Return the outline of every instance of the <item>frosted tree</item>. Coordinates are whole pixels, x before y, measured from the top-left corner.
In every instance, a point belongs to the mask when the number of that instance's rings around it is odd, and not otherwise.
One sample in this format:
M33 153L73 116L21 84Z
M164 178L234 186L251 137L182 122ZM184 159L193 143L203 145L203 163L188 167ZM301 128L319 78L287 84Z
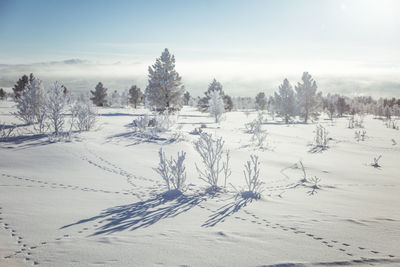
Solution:
M116 107L120 106L121 104L120 95L117 90L113 90L115 91L111 94L111 106Z
M142 102L143 98L143 94L140 89L140 88L135 85L133 85L129 90L129 103L136 109L139 103L140 104Z
M67 103L67 96L64 92L64 87L58 82L56 82L52 85L51 85L47 92L47 99L46 104L47 116L51 129L52 127L54 135L58 135L63 129L65 118L65 111Z
M106 106L108 105L107 98L107 88L104 88L103 84L100 81L96 86L94 91L91 90L92 97L90 98L96 106Z
M308 72L304 72L302 78L302 82L295 87L298 107L300 116L304 118L304 122L307 123L310 116L312 115L316 115L316 112L319 106L317 91L317 85L315 81L312 77Z
M267 107L267 99L265 95L265 93L261 92L259 93L258 93L255 99L256 107L259 110L265 110Z
M33 80L28 82L25 87L25 88L19 98L15 98L17 111L14 115L28 124L32 124L38 122L41 116L39 115L43 114L42 109L45 104L45 93L42 84L41 80L34 78Z
M281 85L279 87L279 93L275 92L274 95L274 104L275 110L278 114L280 116L285 119L285 123L288 123L293 115L295 114L296 103L295 102L295 97L294 92L291 85L288 80L289 79L285 79Z
M217 91L211 91L209 95L210 96L209 103L209 111L210 115L214 117L216 123L219 122L221 117L225 110L224 107L224 103L222 98L219 92Z
M184 87L181 82L181 78L175 68L175 57L169 53L167 47L163 52L160 58L157 58L155 64L149 67L149 76L148 85L145 91L146 103L160 112L162 112L167 109L170 110L179 110L182 108L183 102Z
M225 94L223 90L222 84L215 79L213 79L213 80L210 84L207 90L204 94L205 94L205 97L201 98L198 103L198 108L203 112L205 112L209 110L209 104L210 96L211 92L216 91L220 94L222 98L224 103L224 107L225 111L231 111L233 107L233 102L230 96L226 95Z

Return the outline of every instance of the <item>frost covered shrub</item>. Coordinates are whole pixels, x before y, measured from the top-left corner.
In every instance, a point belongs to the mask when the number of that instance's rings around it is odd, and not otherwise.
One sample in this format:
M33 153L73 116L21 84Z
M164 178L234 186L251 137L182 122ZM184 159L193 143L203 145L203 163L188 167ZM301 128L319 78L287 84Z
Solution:
M167 109L162 112L163 113L156 114L155 119L155 126L158 132L165 132L171 130L172 127L176 124L177 120L177 115L175 114L171 114L169 110Z
M250 161L247 161L245 165L245 170L243 171L245 179L246 184L247 186L246 191L242 191L241 194L243 198L249 198L260 199L261 197L262 189L262 185L265 183L260 180L260 175L259 177L260 171L259 166L260 164L258 156L254 155L250 155Z
M357 142L361 141L365 141L366 135L366 130L360 131L362 130L356 130L355 133L355 138Z
M317 125L316 127L315 136L315 146L324 149L328 147L328 143L329 139L328 136L328 132L325 127L321 125Z
M258 148L263 148L265 147L265 143L268 136L268 132L266 130L262 130L261 126L255 128L251 139L255 144Z
M9 126L4 124L3 122L0 122L0 140L3 140L12 137L13 135L14 130L16 129L16 125L14 124Z
M137 118L139 119L134 119L132 123L133 127L135 128L135 132L145 132L148 127L149 127L150 123L150 119L148 114L145 114L144 116Z
M264 148L265 146L265 142L267 138L268 134L267 131L266 131L262 129L262 125L264 121L264 116L262 112L258 112L258 115L256 119L249 123L245 124L245 126L247 130L247 132L252 134L251 140L256 146L260 148Z
M97 111L88 100L82 100L80 101L74 102L71 107L72 119L72 124L76 126L76 128L80 131L87 131L91 130L94 126L96 122L97 116Z
M321 179L315 176L313 177L308 181L311 183L310 189L311 187L311 191L308 192L309 195L313 195L318 192L316 191L322 188L321 187L319 183L320 183Z
M385 123L387 128L392 129L399 130L399 127L396 120L392 119L387 119Z
M257 118L250 122L245 124L246 131L251 134L253 134L256 129L259 128L260 128L264 121L264 114L262 112L258 112L257 117Z
M209 101L209 105L208 110L211 116L214 117L216 123L220 122L222 114L225 112L224 103L219 91L211 91L209 94L210 98Z
M371 163L371 167L372 166L376 168L380 168L382 166L379 164L379 160L380 160L382 156L380 154L378 157L374 157L374 163Z
M64 92L64 88L59 82L55 82L49 89L47 92L46 103L47 117L49 121L49 125L52 129L54 135L58 135L61 131L62 132L65 121L65 114L67 102L67 97Z
M177 159L172 159L174 158L167 159L165 154L161 148L159 151L159 157L160 161L158 167L153 169L161 176L165 183L168 189L168 191L173 190L179 190L181 193L185 188L186 174L184 162L186 155L183 151L177 154Z
M352 129L355 128L364 128L364 120L362 116L351 116L349 119L348 124L348 128Z
M222 138L218 138L214 139L211 134L201 133L199 139L195 142L194 147L199 154L202 160L205 169L201 170L196 163L196 168L199 174L199 178L209 184L212 191L219 191L218 181L221 174L224 176L224 186L226 186L226 182L227 178L231 175L231 171L229 167L229 162L230 156L228 151L224 153L223 149L225 143ZM223 160L223 156L225 153L225 160Z

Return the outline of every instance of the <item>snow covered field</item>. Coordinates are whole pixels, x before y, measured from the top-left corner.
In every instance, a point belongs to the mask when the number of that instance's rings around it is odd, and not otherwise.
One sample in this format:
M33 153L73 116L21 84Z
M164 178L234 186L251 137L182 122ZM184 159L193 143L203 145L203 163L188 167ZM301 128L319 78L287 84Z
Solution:
M190 107L184 107L172 131L160 134L158 138L145 138L134 133L130 123L147 111L141 110L110 108L100 109L96 130L74 135L71 141L52 143L44 136L31 134L0 143L0 266L265 266L400 265L400 143L400 131L387 128L381 120L368 116L364 117L365 141L355 141L355 129L347 128L348 118L329 120L322 118L319 122L327 128L330 137L328 150L314 151L312 145L316 124L283 124L268 117L262 128L268 132L266 149L261 150L254 147L244 125L258 116L255 110L248 115L238 111L226 113L222 123L215 123L213 118ZM210 195L205 192L207 185L199 179L194 163L201 165L200 158L192 145L200 136L189 133L204 124L204 131L223 138L231 152L231 175L227 192ZM177 199L166 200L159 195L167 190L160 176L153 170L158 164L158 152L161 146L169 157L182 150L186 152L187 191ZM265 184L261 200L243 200L235 190L245 186L243 171L250 154L259 155L261 163L260 175ZM0 101L0 122L22 124L11 115L14 102ZM300 159L304 165L307 176L320 178L319 189L313 190L312 185L301 183L303 173L299 164ZM372 166L373 158L382 155L379 169Z

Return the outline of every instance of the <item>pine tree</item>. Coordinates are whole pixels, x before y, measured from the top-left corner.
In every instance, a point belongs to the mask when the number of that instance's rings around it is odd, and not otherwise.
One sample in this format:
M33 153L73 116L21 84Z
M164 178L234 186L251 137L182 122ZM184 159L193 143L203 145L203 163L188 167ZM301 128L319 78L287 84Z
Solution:
M189 105L189 100L190 102L191 96L190 94L187 90L184 95L184 105Z
M133 85L129 90L129 103L136 109L138 104L142 102L143 98L143 95L140 89L135 85Z
M209 100L209 112L215 119L215 123L219 122L221 117L225 110L224 107L224 103L222 98L219 92L217 91L211 91L209 94L210 99Z
M2 100L6 98L6 93L4 89L2 88L0 88L0 99L2 99Z
M93 97L90 98L96 106L106 106L108 105L107 100L107 88L104 88L103 84L100 82L96 85L95 90L96 91L90 91L93 96Z
M295 87L296 93L297 103L299 110L300 116L304 118L304 122L307 123L310 116L312 115L316 115L315 111L316 112L319 105L318 97L317 92L317 85L316 83L308 72L304 72L302 78L302 83L297 83L299 84Z
M295 96L292 87L287 79L284 79L283 83L279 86L279 93L275 92L274 95L274 102L275 110L278 114L280 116L285 119L285 123L288 123L290 119L295 113Z
M155 64L149 67L148 72L149 70L149 83L145 91L146 103L160 112L167 110L181 110L183 102L184 87L181 82L181 78L175 69L175 57L169 53L167 47L163 52L160 58L157 58Z
M256 107L259 110L265 110L267 105L267 100L264 92L259 92L261 93L258 93L255 99Z
M336 108L339 116L342 117L344 113L349 111L350 109L350 107L348 103L347 105L345 98L339 96L335 104L336 104Z
M27 75L23 75L17 82L12 89L14 93L15 98L19 98L22 94L23 91L28 83L33 81L35 78L32 73L31 73L29 77Z

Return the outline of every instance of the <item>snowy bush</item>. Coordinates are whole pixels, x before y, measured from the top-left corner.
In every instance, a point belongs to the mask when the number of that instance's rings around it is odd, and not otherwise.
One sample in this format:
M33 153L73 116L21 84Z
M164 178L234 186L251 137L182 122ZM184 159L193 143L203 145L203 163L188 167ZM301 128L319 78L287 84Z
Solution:
M224 186L226 186L226 179L230 176L231 172L229 166L229 161L230 157L229 152L225 152L226 159L223 162L223 153L224 141L220 138L214 139L211 134L201 133L199 139L195 142L194 147L199 154L202 160L205 169L203 172L196 163L196 168L199 174L199 178L209 184L211 191L218 191L219 189L218 183L220 175L224 175L224 179L225 181Z
M309 183L311 183L311 187L310 185L311 191L308 192L309 195L313 195L318 192L316 191L322 188L321 187L319 183L320 183L321 179L315 176L313 177L309 180Z
M254 155L250 155L250 161L247 161L245 165L245 169L243 172L247 187L246 190L241 192L242 197L245 198L249 198L260 199L261 197L262 189L262 185L265 183L261 181L259 176L260 172L259 166L260 164L258 156Z
M328 147L328 143L329 139L328 136L328 132L325 127L321 125L317 125L316 127L315 136L315 146L319 148L325 149Z
M96 122L97 116L97 111L88 100L82 100L80 101L74 102L71 107L72 119L72 124L76 126L76 128L80 131L87 131L91 130L94 126Z
M247 132L252 134L251 140L255 145L256 147L261 148L265 148L266 146L265 142L268 136L268 132L267 131L262 129L262 125L264 121L264 115L262 112L258 112L258 115L256 119L249 123L245 124L245 126L247 130Z
M219 91L211 91L209 94L210 98L209 101L208 105L209 104L208 110L211 116L214 117L216 123L218 123L220 121L221 117L225 110L224 107L224 103Z
M379 163L380 158L381 160L381 155L377 156L379 157L374 157L374 163L371 163L371 167L372 166L376 168L380 168L381 166Z
M354 115L350 117L348 123L348 128L352 129L355 128L364 128L364 118L361 116L354 116Z
M258 112L257 117L257 118L250 122L245 124L246 131L251 134L252 134L258 129L256 128L260 128L264 121L264 116L263 112Z
M6 125L2 122L0 122L0 140L6 140L8 138L12 137L13 135L14 130L16 129L16 125L14 124L10 125Z
M167 159L165 154L161 148L159 151L159 157L160 161L158 167L153 169L161 176L165 183L168 189L168 191L173 190L177 190L181 192L185 190L186 173L185 169L184 162L186 155L183 151L177 154L177 159L172 159L174 158Z
M392 129L399 130L399 127L396 120L392 119L387 119L385 122L387 128Z
M52 129L54 134L57 135L62 132L65 120L65 111L67 103L67 97L64 92L64 88L59 82L55 82L49 89L47 92L46 105L47 113L47 117L49 121L49 125Z
M148 114L144 114L144 116L138 118L133 120L132 124L135 130L135 132L142 132L142 133L146 131L146 130L150 125L150 118Z
M171 114L169 110L170 109L165 109L163 112L155 115L155 122L156 130L160 132L165 132L171 130L172 127L176 124L177 120L177 115L175 114Z
M366 130L356 130L355 133L355 138L357 142L361 141L365 141L366 135Z

